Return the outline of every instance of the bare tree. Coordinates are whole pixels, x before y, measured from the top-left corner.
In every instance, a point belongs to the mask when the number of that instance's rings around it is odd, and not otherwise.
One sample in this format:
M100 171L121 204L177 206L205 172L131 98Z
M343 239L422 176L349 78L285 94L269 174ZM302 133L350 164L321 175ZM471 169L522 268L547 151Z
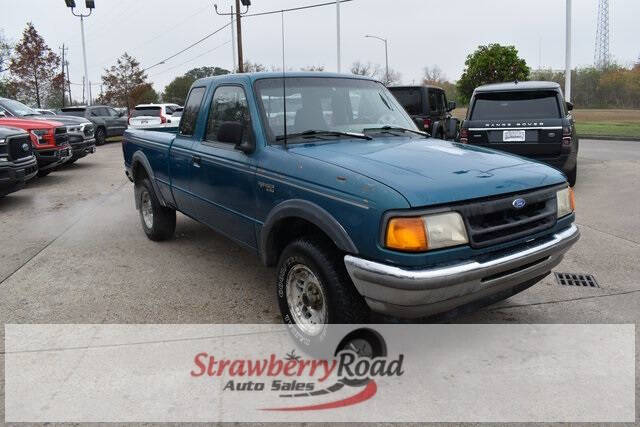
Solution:
M325 71L325 67L322 65L317 65L319 66L313 65L309 65L311 66L305 66L300 68L301 71L314 71L321 72Z
M426 84L439 84L447 81L447 79L438 65L435 65L431 67L428 66L424 67L424 71L423 82Z
M377 77L380 72L380 66L377 64L372 64L371 62L363 63L359 61L355 61L352 65L350 70L352 74L365 76L372 77Z

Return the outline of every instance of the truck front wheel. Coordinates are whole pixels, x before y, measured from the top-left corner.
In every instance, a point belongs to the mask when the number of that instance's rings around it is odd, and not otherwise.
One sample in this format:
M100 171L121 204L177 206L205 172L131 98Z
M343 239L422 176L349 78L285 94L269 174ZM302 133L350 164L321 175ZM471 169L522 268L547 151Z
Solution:
M135 193L138 198L138 203L141 221L144 232L150 240L157 241L167 240L173 236L176 225L176 212L172 209L163 207L157 199L151 183L148 178L145 178L136 183Z
M361 295L357 292L348 275L340 252L325 239L310 237L302 237L289 244L283 251L278 264L277 295L282 316L285 323L292 326L301 339L309 339L317 337L321 334L326 324L335 323L365 323L368 319L369 309Z

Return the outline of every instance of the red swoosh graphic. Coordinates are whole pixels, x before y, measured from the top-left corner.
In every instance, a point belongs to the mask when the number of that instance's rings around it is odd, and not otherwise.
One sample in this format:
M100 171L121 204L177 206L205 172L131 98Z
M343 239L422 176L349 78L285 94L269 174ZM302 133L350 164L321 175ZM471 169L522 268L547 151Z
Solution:
M377 385L374 380L370 380L365 387L361 391L354 395L341 400L314 405L292 407L274 408L265 408L260 410L269 411L300 411L319 410L330 409L354 405L366 401L375 395L377 391Z

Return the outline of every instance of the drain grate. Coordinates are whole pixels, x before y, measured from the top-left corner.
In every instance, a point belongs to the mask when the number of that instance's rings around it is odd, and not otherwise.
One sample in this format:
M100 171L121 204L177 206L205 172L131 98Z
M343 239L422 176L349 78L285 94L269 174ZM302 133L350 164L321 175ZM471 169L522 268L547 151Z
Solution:
M564 273L554 273L557 283L564 286L592 287L599 288L599 285L593 275L584 274Z

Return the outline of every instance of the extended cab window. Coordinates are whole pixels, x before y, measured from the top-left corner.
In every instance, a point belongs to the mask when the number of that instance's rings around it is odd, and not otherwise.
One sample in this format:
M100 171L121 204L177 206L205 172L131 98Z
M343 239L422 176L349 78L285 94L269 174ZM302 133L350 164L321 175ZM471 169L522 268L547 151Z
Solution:
M183 111L183 116L180 122L180 134L188 136L193 135L195 128L196 121L205 92L205 87L197 87L192 89L190 93Z
M480 93L476 94L475 99L470 118L472 120L507 120L538 119L561 118L557 93L554 91L514 91L510 92Z
M216 89L213 98L207 123L206 140L211 141L217 141L217 133L222 123L227 122L239 122L244 126L243 141L250 137L250 116L246 96L243 88L236 86L221 86Z

